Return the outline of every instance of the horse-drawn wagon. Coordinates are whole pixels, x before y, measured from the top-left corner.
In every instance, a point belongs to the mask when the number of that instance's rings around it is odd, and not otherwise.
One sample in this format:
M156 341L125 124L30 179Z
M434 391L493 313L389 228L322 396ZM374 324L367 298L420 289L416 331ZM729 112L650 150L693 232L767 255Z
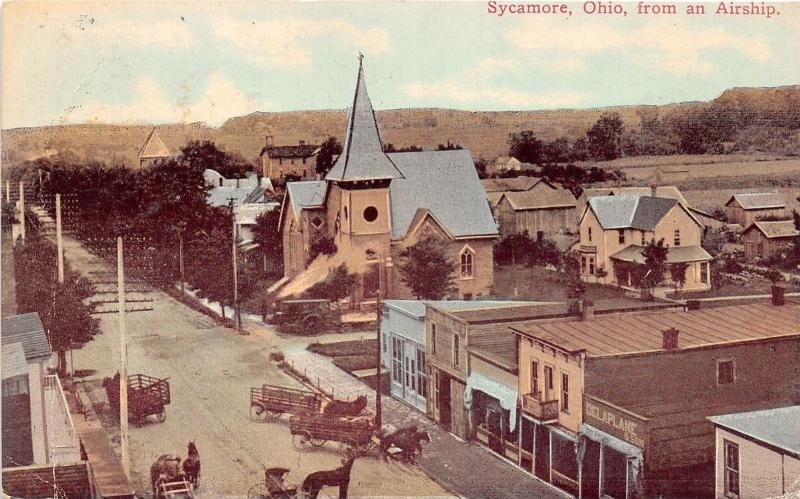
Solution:
M321 398L320 394L309 391L276 385L263 384L260 388L254 386L250 390L250 418L255 421L265 421L269 415L277 417L284 413L295 414L308 412L319 413L321 406Z
M161 379L143 374L132 374L127 377L128 405L128 416L130 420L136 423L140 422L150 415L155 415L159 422L163 422L166 418L165 406L170 403L170 390L168 378ZM119 412L120 393L119 384L119 372L112 378L106 378L103 383L112 410Z
M304 413L292 416L290 420L290 432L293 436L292 441L296 449L300 451L306 451L323 446L328 441L339 441L340 449L344 455L351 448L359 449L363 451L373 445L372 435L374 428L372 416L360 416L350 417L334 416L318 413Z

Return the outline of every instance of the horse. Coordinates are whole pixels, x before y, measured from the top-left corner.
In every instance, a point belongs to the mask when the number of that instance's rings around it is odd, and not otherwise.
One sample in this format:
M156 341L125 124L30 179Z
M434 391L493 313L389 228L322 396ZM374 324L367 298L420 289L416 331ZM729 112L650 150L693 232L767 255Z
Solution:
M300 489L311 499L316 499L321 489L327 486L334 486L338 487L339 493L339 499L347 499L347 493L349 487L351 468L356 457L352 456L342 461L342 466L333 470L321 471L314 472L308 475L304 480Z
M159 456L151 466L150 472L151 478L152 493L154 498L161 497L158 487L161 483L175 481L184 477L184 474L180 467L181 459L179 456L164 454Z
M187 444L187 456L182 463L182 469L187 479L195 489L198 487L201 464L198 450L193 440Z
M366 395L359 395L354 401L348 401L333 399L323 406L322 414L328 416L358 416L366 407L368 401Z
M422 450L421 442L430 442L430 436L427 431L418 431L416 427L410 427L399 430L381 439L380 448L384 456L390 455L388 451L390 447L394 446L400 449L399 457L408 462L412 462L417 454L421 454Z

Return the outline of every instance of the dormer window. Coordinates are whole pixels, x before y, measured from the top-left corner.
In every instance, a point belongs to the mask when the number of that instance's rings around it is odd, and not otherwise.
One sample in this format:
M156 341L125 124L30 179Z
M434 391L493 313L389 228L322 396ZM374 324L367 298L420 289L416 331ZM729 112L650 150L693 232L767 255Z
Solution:
M460 252L460 266L461 276L464 278L469 278L474 277L474 251L467 246Z

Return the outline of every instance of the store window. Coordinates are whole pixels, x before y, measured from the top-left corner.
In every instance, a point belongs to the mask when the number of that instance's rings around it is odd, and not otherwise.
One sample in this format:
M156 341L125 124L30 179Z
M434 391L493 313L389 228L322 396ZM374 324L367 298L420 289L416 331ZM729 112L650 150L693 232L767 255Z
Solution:
M575 450L574 442L551 431L552 443L552 472L554 484L576 496L578 495L578 465Z
M735 361L731 360L721 360L717 362L717 385L732 384L735 380Z
M392 374L393 380L399 383L402 383L402 341L397 338L392 338L393 347L393 351Z
M452 362L454 366L458 367L459 365L460 348L459 343L460 338L457 333L454 333L453 338L453 357Z
M416 349L417 369L417 392L421 397L426 397L426 386L427 388L426 371L425 352L420 349Z

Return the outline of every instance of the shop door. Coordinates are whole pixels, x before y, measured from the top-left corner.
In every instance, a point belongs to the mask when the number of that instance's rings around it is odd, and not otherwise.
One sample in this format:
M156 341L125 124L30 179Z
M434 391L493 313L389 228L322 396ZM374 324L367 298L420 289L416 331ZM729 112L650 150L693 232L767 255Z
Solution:
M603 473L603 485L602 489L604 498L622 499L626 498L627 470L627 457L623 454L614 450L609 447L604 447L603 452L603 460L604 464Z
M439 411L439 421L442 426L449 430L451 425L451 404L450 381L450 377L440 372L437 372L437 388L438 392L437 397L437 404Z
M487 409L486 419L487 429L489 433L488 442L490 449L501 455L503 454L502 427L502 412L497 410Z
M403 342L403 363L404 369L403 386L404 388L403 393L406 400L413 403L415 400L415 395L417 390L416 349L413 345L407 342Z
M549 482L550 478L549 467L550 467L549 458L549 430L546 426L540 425L535 425L535 458L534 463L535 469L534 471L536 476L544 481Z
M599 495L599 476L600 444L594 441L586 439L586 450L583 457L582 466L581 484L582 492L582 498L587 499L596 499Z

